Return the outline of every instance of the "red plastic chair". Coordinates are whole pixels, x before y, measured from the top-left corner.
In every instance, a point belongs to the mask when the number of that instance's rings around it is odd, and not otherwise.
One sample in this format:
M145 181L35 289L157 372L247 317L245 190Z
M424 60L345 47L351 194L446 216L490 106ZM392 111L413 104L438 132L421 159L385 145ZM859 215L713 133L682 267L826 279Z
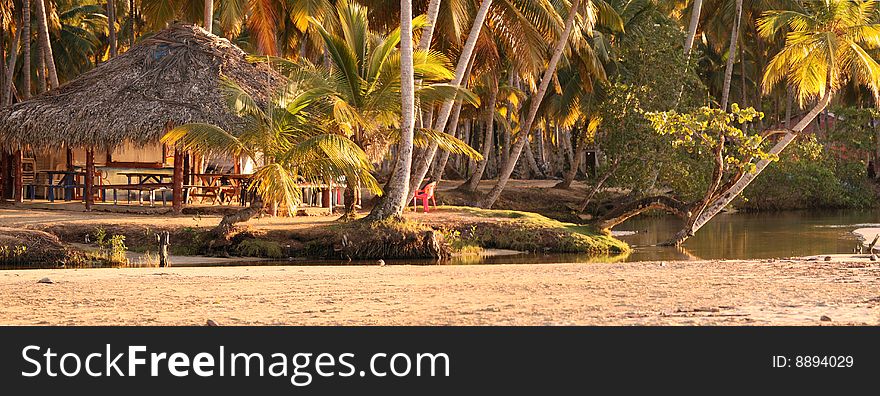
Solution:
M424 213L429 213L428 203L429 199L433 205L436 210L436 203L434 195L434 191L436 187L437 183L435 182L431 182L422 189L417 191L413 198L414 210L416 207L418 200L421 200L423 205Z

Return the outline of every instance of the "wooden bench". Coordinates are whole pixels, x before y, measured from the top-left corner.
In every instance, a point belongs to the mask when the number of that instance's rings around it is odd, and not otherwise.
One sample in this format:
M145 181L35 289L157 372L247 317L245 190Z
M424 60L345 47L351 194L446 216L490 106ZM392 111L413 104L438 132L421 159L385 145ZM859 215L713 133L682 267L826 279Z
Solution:
M107 184L99 186L94 186L93 188L101 191L101 196L102 202L107 202L106 190L113 190L113 203L118 205L118 190L127 191L126 197L128 204L132 204L131 192L136 191L138 198L138 204L143 206L144 196L144 192L148 193L149 201L149 206L154 206L156 199L155 192L162 192L161 197L163 207L167 204L167 199L164 193L171 190L173 183L154 183L150 184Z

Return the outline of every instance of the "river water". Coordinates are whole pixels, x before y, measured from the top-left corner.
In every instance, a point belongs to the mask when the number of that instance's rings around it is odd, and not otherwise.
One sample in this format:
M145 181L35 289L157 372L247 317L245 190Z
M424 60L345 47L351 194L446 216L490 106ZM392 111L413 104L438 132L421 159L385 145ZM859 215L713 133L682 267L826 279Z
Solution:
M487 257L466 256L454 257L442 264L520 264L543 263L601 263L627 261L692 260L703 259L760 259L798 257L824 254L851 253L862 241L853 231L860 228L880 227L880 210L857 211L853 210L826 211L796 211L765 213L743 213L721 214L711 221L679 248L655 246L671 237L683 225L678 218L671 216L639 216L615 227L614 232L618 238L627 242L633 247L633 252L627 255L611 256L594 256L582 254L522 254ZM253 262L230 262L218 265L376 265L378 261L324 261L291 259L287 260ZM437 262L426 260L388 260L388 264L402 264L429 265Z
M766 213L743 213L721 214L707 224L693 237L686 241L680 249L655 246L670 237L681 228L681 220L672 216L640 217L631 219L615 228L615 233L636 233L617 236L632 245L635 251L623 260L629 261L705 259L753 259L778 258L840 253L851 253L861 240L853 231L864 227L880 227L880 210L861 211L840 210L836 211L795 211Z

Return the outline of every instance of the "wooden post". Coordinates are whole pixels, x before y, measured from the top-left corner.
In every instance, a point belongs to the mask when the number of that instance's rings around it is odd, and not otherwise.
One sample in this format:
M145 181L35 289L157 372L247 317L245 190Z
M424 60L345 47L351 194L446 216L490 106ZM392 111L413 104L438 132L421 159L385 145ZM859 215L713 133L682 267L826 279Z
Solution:
M74 169L74 157L73 150L69 148L67 149L66 150L66 170L69 171L73 171Z
M170 263L168 259L168 247L170 244L170 233L167 231L166 231L156 234L159 245L159 267L169 267Z
M182 213L183 201L183 157L182 152L175 147L174 156L173 187L172 191L173 195L172 205L173 211L176 215Z
M15 152L14 157L14 170L13 197L15 202L19 203L23 202L23 153L20 149Z
M331 205L333 190L330 188L322 188L321 192L321 207L324 208L330 208L330 209L332 213L332 203Z
M94 194L93 190L95 170L94 157L94 150L90 148L86 152L86 169L84 193L85 197L85 207L87 211L91 211L94 200Z
M5 202L6 198L6 188L8 183L9 177L9 167L8 163L9 155L4 151L0 151L0 203Z
M184 180L184 184L192 184L191 176L192 172L192 155L187 151L184 155L184 163L183 168Z

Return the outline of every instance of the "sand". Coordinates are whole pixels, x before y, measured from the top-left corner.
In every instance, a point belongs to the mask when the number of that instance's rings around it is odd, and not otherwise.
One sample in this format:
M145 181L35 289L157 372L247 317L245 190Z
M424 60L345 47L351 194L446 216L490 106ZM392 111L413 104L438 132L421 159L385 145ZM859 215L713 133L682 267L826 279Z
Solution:
M470 266L301 266L88 269L72 270L0 270L0 325L202 325L209 319L225 325L880 325L880 264L812 261L696 261L659 263L486 265ZM36 283L47 276L54 284Z

